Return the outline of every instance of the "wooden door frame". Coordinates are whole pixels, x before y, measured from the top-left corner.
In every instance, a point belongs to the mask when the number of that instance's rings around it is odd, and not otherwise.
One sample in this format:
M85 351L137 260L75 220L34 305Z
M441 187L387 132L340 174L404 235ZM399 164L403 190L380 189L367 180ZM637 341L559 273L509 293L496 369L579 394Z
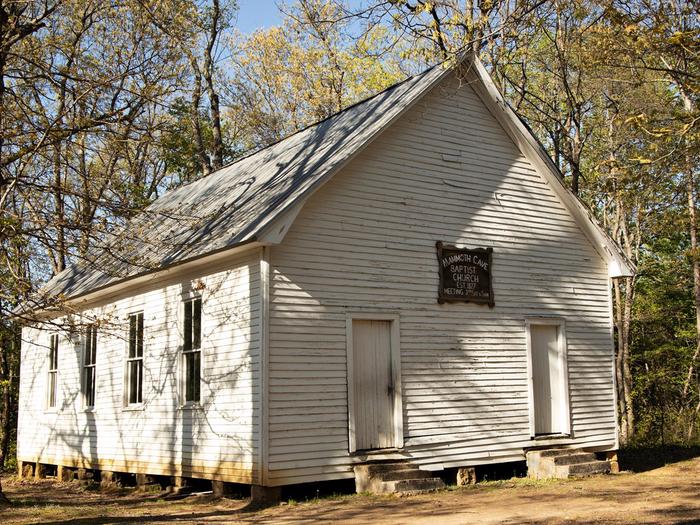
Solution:
M374 320L391 322L390 343L391 378L394 386L393 399L393 416L394 446L398 449L403 448L403 416L400 349L400 316L398 312L390 311L362 311L358 310L346 313L346 356L348 427L349 453L357 452L355 429L353 358L353 320L370 321Z
M568 346L566 336L566 323L564 318L558 317L527 317L525 321L526 349L527 358L528 392L529 429L531 439L536 438L535 426L534 375L532 359L532 348L531 325L548 325L557 327L557 341L559 360L561 367L563 379L563 405L560 409L564 412L562 419L565 425L561 433L551 436L554 438L572 435L568 364Z

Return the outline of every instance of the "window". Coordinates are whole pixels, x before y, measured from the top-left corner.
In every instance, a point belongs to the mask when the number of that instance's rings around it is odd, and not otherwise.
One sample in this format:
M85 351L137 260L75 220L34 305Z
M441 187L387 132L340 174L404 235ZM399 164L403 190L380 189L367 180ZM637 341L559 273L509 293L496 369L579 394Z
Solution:
M97 333L96 325L88 325L86 329L84 344L83 369L83 379L82 386L83 402L85 407L93 407L95 402L96 361Z
M184 303L184 339L183 343L184 383L185 403L195 403L200 401L201 346L201 298L197 298Z
M48 382L48 394L47 403L49 408L55 408L57 400L58 376L58 335L53 333L50 337L49 359Z
M127 367L127 404L137 404L142 403L143 399L142 393L143 375L143 333L144 325L143 312L129 315L129 337Z

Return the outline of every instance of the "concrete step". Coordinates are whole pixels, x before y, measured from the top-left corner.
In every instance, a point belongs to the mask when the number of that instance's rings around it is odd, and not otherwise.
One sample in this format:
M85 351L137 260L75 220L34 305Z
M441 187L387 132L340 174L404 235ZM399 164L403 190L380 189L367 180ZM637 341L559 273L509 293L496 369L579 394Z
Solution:
M445 488L444 482L440 478L432 477L427 478L409 479L383 482L387 489L385 493L417 494L435 491Z
M432 477L432 473L411 467L378 473L377 477L383 481L392 481L416 479L422 479Z
M526 455L528 467L528 476L535 479L561 478L560 479L606 473L611 472L611 464L607 461L596 461L596 455L576 448L555 448L551 449L537 449L527 451Z
M568 477L581 477L599 474L610 473L610 463L607 461L592 461L590 462L557 466L555 470L559 477L567 478Z
M532 454L542 458L557 457L561 457L576 454L582 452L578 449L572 448L549 448L551 449L533 450L529 451L528 454Z
M355 471L359 469L368 475L373 476L378 475L382 473L409 468L415 468L405 461L400 462L394 461L388 462L373 462L361 464L354 467Z
M398 493L411 494L432 491L444 488L444 484L440 478L431 477L431 473L423 471L406 461L398 462L373 462L354 465L356 489L358 493L367 492L378 494Z
M552 457L555 465L572 465L582 463L588 463L596 461L596 455L593 453L579 452L577 453L564 455L562 456L556 456Z

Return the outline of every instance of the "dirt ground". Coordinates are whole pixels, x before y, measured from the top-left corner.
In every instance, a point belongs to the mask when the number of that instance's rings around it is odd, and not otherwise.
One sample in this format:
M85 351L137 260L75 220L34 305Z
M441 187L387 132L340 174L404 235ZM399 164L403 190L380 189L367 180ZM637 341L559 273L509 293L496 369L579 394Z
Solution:
M292 501L262 509L252 509L246 500L216 499L206 495L193 496L177 501L167 501L157 494L146 494L127 489L109 492L85 489L76 484L63 484L45 480L34 482L3 478L3 488L13 503L12 507L0 509L1 525L25 523L71 524L75 525L131 523L149 524L182 523L288 524L295 523L323 523L412 524L435 523L443 525L475 523L484 524L574 524L603 523L626 524L638 523L681 524L700 523L700 457L639 473L626 473L575 480L536 482L525 479L481 483L471 487L455 487L433 494L405 497L386 496L348 495L313 500L301 503Z

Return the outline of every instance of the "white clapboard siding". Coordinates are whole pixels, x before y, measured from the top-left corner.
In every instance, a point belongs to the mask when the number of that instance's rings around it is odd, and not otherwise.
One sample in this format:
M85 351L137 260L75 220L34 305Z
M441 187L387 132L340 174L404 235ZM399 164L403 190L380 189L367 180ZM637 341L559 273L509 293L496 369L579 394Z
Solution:
M308 200L280 246L272 246L269 336L269 483L275 485L352 476L353 461L348 452L346 317L364 310L399 312L405 453L428 469L523 459L523 448L530 445L525 317L558 316L566 321L573 439L558 441L593 447L615 446L615 421L607 266L542 176L518 150L467 83L446 78ZM492 246L496 308L469 304L436 304L438 280L435 241L472 247Z
M47 346L50 331L27 327L23 332L18 438L18 456L21 461L37 461L51 464L78 465L109 470L170 475L176 474L250 483L259 479L260 409L260 308L259 285L260 251L252 250L212 267L204 267L153 287L145 287L142 294L122 298L83 313L86 318L100 318L103 323L98 332L97 354L96 403L93 411L84 411L80 392L81 346L62 333L59 345L59 393L57 410L46 410ZM181 408L178 375L181 364L178 353L182 343L182 293L193 284L202 286L202 407L197 409ZM124 407L124 381L127 323L127 314L136 311L144 311L144 406L134 410Z

